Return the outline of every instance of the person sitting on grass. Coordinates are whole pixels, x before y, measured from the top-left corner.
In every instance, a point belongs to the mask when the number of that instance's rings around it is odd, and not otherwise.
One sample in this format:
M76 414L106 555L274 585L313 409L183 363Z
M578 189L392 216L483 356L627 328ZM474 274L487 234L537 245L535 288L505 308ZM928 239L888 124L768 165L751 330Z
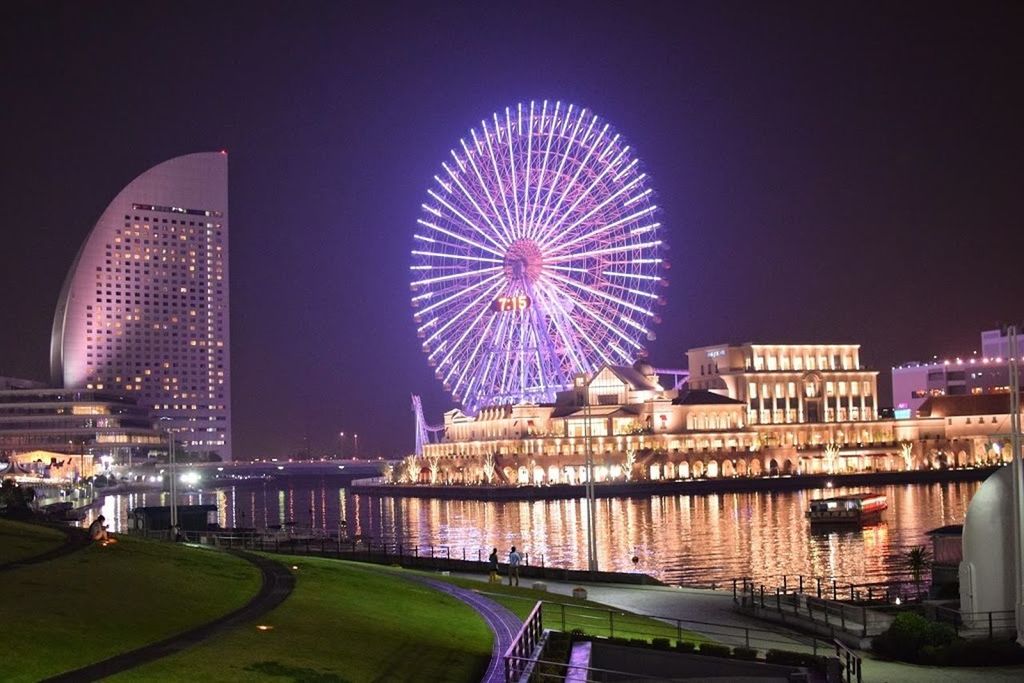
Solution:
M100 543L105 546L117 542L107 533L107 525L104 524L105 520L104 516L100 515L93 521L88 530L89 538Z

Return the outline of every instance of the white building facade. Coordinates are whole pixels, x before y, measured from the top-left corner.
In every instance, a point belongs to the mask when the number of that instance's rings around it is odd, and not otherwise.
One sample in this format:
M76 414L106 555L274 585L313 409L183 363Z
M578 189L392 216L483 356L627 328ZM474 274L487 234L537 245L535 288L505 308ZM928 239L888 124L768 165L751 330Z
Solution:
M66 388L124 393L150 409L180 445L191 451L231 460L231 415L228 234L228 161L224 151L180 156L153 167L128 184L107 207L85 240L65 281L55 315L51 345L51 381Z

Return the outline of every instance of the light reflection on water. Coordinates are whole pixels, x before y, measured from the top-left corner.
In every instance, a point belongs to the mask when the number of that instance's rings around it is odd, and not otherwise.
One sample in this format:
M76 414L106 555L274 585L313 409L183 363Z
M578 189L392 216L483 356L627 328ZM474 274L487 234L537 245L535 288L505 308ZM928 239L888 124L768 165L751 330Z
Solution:
M856 583L882 580L906 573L900 557L910 547L930 544L924 532L947 524L962 523L966 507L981 482L899 485L876 488L888 496L889 507L881 524L860 529L812 533L803 514L812 498L859 491L855 489L656 496L648 499L630 498L597 499L597 513L600 569L633 572L632 556L639 558L635 569L674 583L705 585L744 576L767 579L785 574L825 577ZM419 546L422 553L448 546L452 557L475 559L496 546L503 556L513 544L529 553L531 564L579 568L586 564L586 508L583 500L480 502L351 495L338 477L291 477L200 493L182 494L181 504L215 503L219 525L262 528L295 520L297 528L312 526L336 532L342 519L347 520L349 534ZM128 511L136 506L167 504L167 494L149 493L107 497L100 510L115 532L125 530Z

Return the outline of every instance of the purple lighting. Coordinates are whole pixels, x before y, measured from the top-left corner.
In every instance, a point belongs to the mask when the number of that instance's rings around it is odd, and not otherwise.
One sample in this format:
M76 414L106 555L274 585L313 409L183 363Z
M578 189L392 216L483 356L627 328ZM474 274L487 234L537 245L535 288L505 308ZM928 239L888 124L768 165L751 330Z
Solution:
M435 374L469 412L494 403L554 401L555 393L569 386L575 373L592 371L603 364L629 364L644 353L643 341L653 339L654 306L664 302L654 290L663 284L660 229L649 180L631 151L612 127L588 110L546 101L519 104L482 121L451 153L427 194L413 239L411 297L418 334Z

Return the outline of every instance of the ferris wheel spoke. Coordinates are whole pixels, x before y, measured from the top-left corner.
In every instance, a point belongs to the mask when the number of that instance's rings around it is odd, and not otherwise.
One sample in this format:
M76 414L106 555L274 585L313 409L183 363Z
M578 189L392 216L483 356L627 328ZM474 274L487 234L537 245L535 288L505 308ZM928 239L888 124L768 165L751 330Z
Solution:
M602 255L614 254L640 250L655 247L662 244L661 239L637 244L628 244L620 246L603 248L587 251L577 252L561 256L550 257L545 260L545 265L548 263L561 263L567 261L572 261Z
M578 218L570 225L565 228L563 234L568 234L589 219L595 214L643 182L645 175L641 173L628 183L611 194ZM567 242L561 243L554 248L559 251L563 251L572 245L580 242L585 239L589 239L607 229L608 228L601 228L589 234L576 237ZM647 207L653 210L657 207Z
M650 316L654 315L653 311L647 309L616 296L607 293L578 281L552 273L548 273L550 277L563 283L569 287L584 291L613 303L620 305Z
M589 147L582 161L576 164L576 168L570 180L564 184L564 187L560 194L558 199L546 218L542 218L541 224L545 225L550 222L550 217L558 215L563 203L570 192L575 188L580 175L587 166L599 141L603 138L610 126L606 125L602 130L597 141L594 141ZM594 127L599 121L598 116L593 116L589 125L581 140L581 144L585 143L589 137ZM537 239L542 238L543 234L540 234Z
M566 326L571 318L560 303L558 297L551 295L543 282L537 282L534 290L543 295L545 303L544 310L557 317L559 321L566 321L562 324L555 324L554 327L565 348L567 353L570 357L574 367L582 369L586 368L585 355L578 347L576 342L568 333Z
M470 152L468 146L462 141L462 147L467 156L467 160L479 184L478 187L482 190L487 201L493 212L494 218L501 230L502 235L507 244L511 244L513 240L508 226L501 221L501 213L490 191L489 183L485 181L474 155ZM472 130L471 135L474 142L474 148L479 156L483 156L485 153L477 135L475 130Z
M533 199L530 206L530 214L527 222L530 228L529 238L534 239L539 228L536 224L537 210L539 206L541 193L544 183L551 150L553 143L556 128L555 121L558 117L558 111L560 107L560 102L556 102L554 111L550 121L546 116L548 103L545 99L542 109L540 126L538 132L542 134L543 124L548 120L548 134L542 161L539 177Z
M611 163L604 167L600 173L593 179L588 187L581 192L573 203L549 229L538 237L542 245L546 245L556 238L558 230L567 218L573 215L580 204L589 197L591 193L600 183L604 178L621 160L630 151L628 146L621 151ZM612 149L618 141L617 135L609 142L608 149Z
M607 172L607 166L594 182L582 192L578 192L578 196L569 208L561 211L563 204L572 191L578 191L577 183L582 172L586 169L595 151L609 129L610 125L606 124L599 133L597 139L592 141L582 161L577 164L576 169L571 179L567 182L556 203L549 213L547 219L540 221L545 229L537 235L537 239L542 244L549 240L566 217L572 215L575 209L599 180L602 174ZM594 127L599 121L598 117L594 116L582 140L586 141Z
M458 288L454 293L423 308L417 309L414 315L418 319L427 313L457 300L468 295L474 290L496 279L501 277L502 273L497 273L489 277L479 281L468 287Z
M488 308L481 308L476 316L465 328L462 333L452 345L445 357L437 364L439 370L445 366L456 352L460 350L462 344L468 336L474 329L483 317L488 312ZM446 377L445 384L448 381Z
M483 137L486 145L494 174L494 180L497 184L498 188L498 194L501 200L505 216L508 235L511 241L515 239L515 222L513 221L506 197L506 193L501 171L498 166L497 156L492 145L492 136L487 127L487 123L485 120L482 124L484 133ZM494 120L495 128L493 136L500 144L499 135L500 127L498 123L497 114L494 114Z
M518 194L516 178L516 174L515 155L513 147L513 140L512 123L510 115L510 109L506 106L505 113L507 136L507 144L509 156L510 181L512 192L512 205L515 216L513 226L513 234L517 239L522 237L522 225L519 210ZM521 103L519 107L520 121L521 119Z
M564 242L553 244L548 246L549 253L553 254L565 251L579 243L584 241L596 239L598 235L609 232L644 217L652 214L657 211L657 207L652 205L631 214L599 226L591 232L576 236ZM654 223L654 227L660 227L660 223Z
M501 270L499 266L494 266L471 271L464 271L457 273L442 276L427 278L409 283L414 287L445 282L465 277L470 277Z
M437 232L474 247L482 251L501 257L502 253L464 235L453 231L439 225L435 222L429 221L420 218L416 221L421 226L429 228ZM459 212L455 208L448 205L436 195L432 195L445 206L466 225L483 238L490 240L489 236L475 224Z
M472 310L474 306L478 305L484 298L491 294L501 286L500 281L487 289L453 316L432 334L424 343L429 345L439 335L447 330L465 315L468 311ZM429 323L436 324L438 318L434 317Z
M533 165L533 133L535 102L531 100L527 125L527 131L525 135L527 147L524 169L525 176L522 193L523 197L523 204L521 208L520 230L523 237L529 237L530 226L528 213L530 189L530 178ZM522 125L522 109L520 104L520 114L519 135L523 138Z
M458 379L452 388L452 394L458 394L461 386L465 380L466 375L468 371L476 366L477 358L481 347L485 340L489 338L490 332L490 328L494 325L496 318L492 316L488 320L483 330L478 336L476 343L473 348L466 357L462 364L463 368ZM467 390L469 389L467 384Z
M620 337L624 341L638 349L643 348L633 340L623 331L587 304L590 303L576 297L575 305L586 312L595 320L599 322L616 336ZM618 302L642 312L647 312L646 310L624 301L620 299ZM564 278L560 278L571 286L580 288L580 284ZM582 286L584 290L594 294L602 295L596 290Z
M554 180L551 184L545 198L544 203L539 212L537 218L537 222L542 226L547 219L549 206L555 190L558 185L558 181L563 175L564 168L571 155L570 152L574 144L581 125L583 120L582 115L586 112L585 108L577 118L569 139L561 151L558 167L554 175ZM572 115L573 105L570 105L567 111L566 120L567 125ZM563 127L563 133L566 126Z
M443 162L442 166L452 179L454 183L482 220L483 224L478 224L465 216L449 203L434 194L433 196L467 225L483 236L499 250L505 249L509 242L503 232L493 224L488 214L479 205L462 181L447 164ZM486 225L492 233L486 233L480 225ZM450 193L455 196L454 192Z

